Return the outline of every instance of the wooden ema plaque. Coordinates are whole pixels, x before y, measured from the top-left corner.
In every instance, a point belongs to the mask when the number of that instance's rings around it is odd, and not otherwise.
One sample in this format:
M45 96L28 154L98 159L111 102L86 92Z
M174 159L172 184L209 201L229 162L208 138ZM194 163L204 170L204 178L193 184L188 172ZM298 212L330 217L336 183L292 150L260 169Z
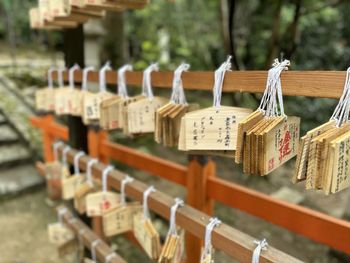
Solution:
M49 242L54 245L55 245L58 251L59 256L62 257L68 254L75 252L78 248L77 241L75 238L73 231L71 230L66 226L60 223L55 223L53 224L49 224L48 226L48 230Z
M47 188L48 194L51 199L60 199L62 196L62 180L69 177L70 175L68 168L59 162L55 161L55 162L46 163L44 169L47 186Z
M55 89L47 87L47 88L40 89L35 92L35 96L36 110L41 111L47 112L51 112L55 110Z
M158 263L181 263L183 260L185 247L184 249L185 239L184 230L179 230L180 234L178 235L167 235L164 245L163 245L161 253L158 260Z
M134 234L139 243L143 248L146 253L149 257L150 258L154 260L157 260L160 254L161 248L159 235L157 231L154 227L150 219L146 219L144 218L142 213L136 213L133 218Z
M109 237L130 231L132 231L134 227L133 224L133 218L136 213L142 213L142 206L138 203L130 203L124 205L120 204L114 208L109 210L102 215L103 223L103 230L106 237Z
M119 204L120 200L120 198L119 194L112 192L106 191L108 192L101 192L91 193L86 196L86 212L89 217L98 216L102 216L103 214L111 209L115 208Z
M150 133L154 132L155 128L155 113L157 109L167 103L167 99L160 97L155 97L151 99L147 98L141 99L135 102L130 103L127 108L128 122L128 133L133 134Z
M221 106L216 108L212 107L203 110L199 110L188 113L182 118L179 139L179 149L187 151L192 150L209 150L232 151L236 149L237 134L238 128L238 123L249 115L252 111L249 109L234 107Z
M62 198L65 200L70 200L74 198L75 193L79 188L79 187L83 185L85 181L85 175L83 174L75 174L73 175L63 179L62 182Z

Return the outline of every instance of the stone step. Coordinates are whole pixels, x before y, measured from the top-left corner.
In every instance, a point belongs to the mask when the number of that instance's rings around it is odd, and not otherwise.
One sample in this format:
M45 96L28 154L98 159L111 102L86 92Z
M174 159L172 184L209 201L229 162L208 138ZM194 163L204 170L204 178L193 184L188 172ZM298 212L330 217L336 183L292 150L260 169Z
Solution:
M0 145L3 145L12 144L19 141L19 137L17 133L8 125L5 124L0 126Z
M0 146L0 169L3 168L7 168L16 165L27 163L32 160L31 152L24 146L18 143L4 146Z
M27 189L38 185L43 184L44 180L38 173L34 165L35 164L24 164L26 165L21 165L11 168L5 170L1 172L0 177L0 196L2 195L15 194L22 191Z
M8 123L7 122L5 116L0 113L0 125L4 125Z

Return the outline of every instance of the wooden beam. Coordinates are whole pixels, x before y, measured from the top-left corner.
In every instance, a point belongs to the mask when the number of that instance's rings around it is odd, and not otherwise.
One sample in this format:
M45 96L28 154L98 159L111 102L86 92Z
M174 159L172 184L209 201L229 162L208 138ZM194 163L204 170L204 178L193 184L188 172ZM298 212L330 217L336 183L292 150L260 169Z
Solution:
M342 93L346 75L346 71L286 71L281 74L283 94L289 96L302 96L324 98L339 98ZM234 71L226 73L223 88L223 92L238 92L261 93L265 90L267 75L267 71ZM182 77L184 88L190 90L203 90L212 91L214 80L214 72L184 72ZM152 86L159 88L172 88L173 72L156 72L152 73ZM126 72L126 81L128 85L141 86L142 82L142 71L136 72ZM107 71L106 77L109 84L117 84L117 75L116 71ZM98 82L98 72L93 72L89 74L89 81L94 82ZM80 84L82 77L82 72L78 70L75 74L75 80ZM68 80L68 73L64 72L64 79ZM53 73L54 78L57 78L57 74Z
M212 238L212 242L214 247L226 253L230 256L235 258L240 262L251 262L253 252L256 246L253 238L246 234L223 223L213 231ZM199 238L204 238L205 228L209 221L210 217L204 213L185 205L177 210L176 219L177 224L184 229ZM170 219L170 209L174 202L173 198L157 190L149 196L149 208L159 215L167 219ZM297 262L301 261L270 246L269 248L261 253L260 262L264 263L273 262L280 262L283 257L283 262L288 263ZM138 201L142 202L143 197L143 193L149 186L136 179L125 187L126 195ZM127 175L119 171L113 170L108 177L108 185L113 189L120 191L121 182ZM102 174L107 165L99 163L92 167L92 172L94 177L101 180ZM79 163L80 170L86 170L88 161L92 158L89 157L81 157ZM67 155L68 162L73 163L74 157L77 152L76 150L70 150ZM62 153L63 147L59 147L59 152Z
M308 208L292 204L273 198L267 195L227 181L217 178L208 178L207 188L206 190L208 197L220 202L231 207L236 208L280 226L298 234L305 236L317 242L320 242L340 251L350 254L350 222L333 217Z

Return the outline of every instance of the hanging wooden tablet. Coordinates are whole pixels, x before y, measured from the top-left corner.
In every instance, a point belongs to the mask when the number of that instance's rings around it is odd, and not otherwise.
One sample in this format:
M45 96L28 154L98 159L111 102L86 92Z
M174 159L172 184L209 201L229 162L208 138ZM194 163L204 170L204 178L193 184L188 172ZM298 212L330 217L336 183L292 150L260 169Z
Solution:
M222 89L225 72L231 68L230 56L227 61L221 65L219 69L215 71L215 81L213 90L214 96L214 100L213 107L188 113L182 118L181 128L182 132L180 132L179 141L181 141L181 145L178 149L189 151L189 150L214 151L232 151L236 149L237 134L238 128L238 123L245 118L252 112L250 109L236 107L220 106Z
M66 255L76 251L78 247L77 246L77 241L74 234L72 230L71 230L66 226L59 222L51 224L48 225L48 231L49 241L50 243L55 245L58 251L59 256L62 257Z
M118 194L116 193L110 192L106 191L108 192L101 192L91 193L86 196L86 211L87 215L91 217L96 216L101 216L106 212L118 206L120 199Z
M116 95L106 91L106 84L105 73L106 71L111 69L110 64L108 61L101 69L99 75L100 85L99 83L100 89L99 93L95 93L87 92L84 94L83 105L83 122L86 124L94 124L99 123L100 115L100 104L104 101Z
M50 112L54 111L55 107L55 89L53 88L52 71L53 73L54 69L52 66L48 71L48 77L47 75L48 81L48 87L41 89L37 90L35 93L36 110L39 111L46 112Z
M133 230L133 218L136 213L142 213L142 207L139 203L135 202L135 203L124 204L120 204L114 208L109 210L102 215L103 223L103 229L105 237L109 237L123 233Z
M131 103L127 106L127 120L128 122L127 133L133 134L150 133L154 132L155 128L155 114L156 110L165 104L167 100L161 97L154 97L151 84L151 75L152 71L158 71L158 64L154 63L149 66L144 72L143 77L142 92L142 96L146 97Z
M155 228L150 220L151 219L146 219L144 218L142 213L136 213L133 218L133 228L134 234L139 243L143 248L146 253L151 259L155 260L159 257L161 248L159 235Z
M61 198L62 194L62 180L65 178L69 177L69 172L68 168L64 166L64 165L57 161L54 162L46 163L44 169L47 186L48 195L53 199L57 199Z

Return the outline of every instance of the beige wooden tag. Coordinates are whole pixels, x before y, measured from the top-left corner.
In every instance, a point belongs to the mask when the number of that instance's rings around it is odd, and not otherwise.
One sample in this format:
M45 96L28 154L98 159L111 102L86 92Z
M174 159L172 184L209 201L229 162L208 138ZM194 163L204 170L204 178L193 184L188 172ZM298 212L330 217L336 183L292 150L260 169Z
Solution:
M74 208L81 214L85 213L86 211L86 195L89 193L93 192L95 189L91 185L86 182L85 182L77 188L77 189L74 196Z
M56 245L61 245L70 241L74 239L74 234L72 230L71 230L66 226L61 223L58 222L58 223L49 224L48 226L48 230L49 242Z
M81 174L77 175L75 174L71 176L62 180L62 198L65 200L69 200L74 198L75 193L80 186L85 182L85 175Z
M70 114L72 107L72 99L74 95L75 91L76 90L69 88L71 87L65 87L57 89L56 88L55 99L55 113L58 115L65 115Z
M112 93L106 92L102 92L96 93L86 92L84 98L83 115L83 119L85 123L89 123L89 121L98 121L100 118L100 106L101 102L114 96Z
M297 154L299 144L300 122L300 118L292 116L289 116L286 121L274 127L271 131L266 134L265 140L265 144L266 150L265 155L264 174L270 173L272 171L293 157Z
M62 180L70 176L68 168L58 162L51 162L46 164L44 169L47 186L48 195L52 198L55 199L61 198L62 194Z
M50 0L50 10L51 16L56 17L68 16L70 14L70 10L69 1L67 0Z
M160 242L159 235L152 226L152 224L149 219L144 219L142 213L136 213L133 218L134 235L146 253L150 258L155 260L159 257L160 253Z
M122 205L122 204L104 213L102 217L103 221L103 228L105 236L109 237L123 233L133 230L133 218L136 213L142 213L142 206L137 203L130 203L132 204Z
M106 191L108 192L99 192L88 194L86 197L86 209L87 215L91 217L94 216L101 216L106 212L111 209L115 208L119 203L120 202L120 198L119 194L112 192Z
M212 107L202 110L195 111L187 114L184 116L185 134L186 150L235 150L237 141L237 137L238 123L249 115L252 111L250 109L222 106L217 108Z
M74 91L70 100L71 106L70 110L70 114L74 116L81 116L82 114L82 108L83 102L84 92L78 89L74 89Z
M166 103L167 99L159 97L155 97L152 99L146 98L129 104L127 109L128 115L128 132L133 134L144 133L149 133L154 132L155 128L155 113L157 109Z

